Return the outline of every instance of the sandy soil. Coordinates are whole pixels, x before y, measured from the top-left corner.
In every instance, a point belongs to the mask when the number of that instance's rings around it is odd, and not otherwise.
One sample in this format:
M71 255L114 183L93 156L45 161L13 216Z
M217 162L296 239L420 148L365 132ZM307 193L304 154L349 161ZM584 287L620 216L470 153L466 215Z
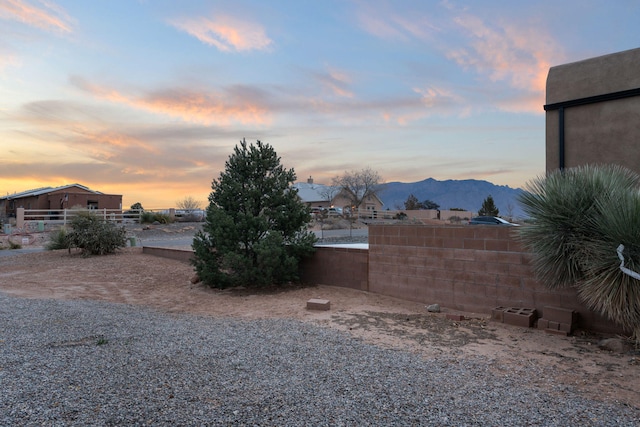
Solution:
M598 399L622 402L640 409L640 352L629 347L620 353L602 349L597 345L603 337L582 332L570 337L550 335L538 330L516 327L491 321L487 315L454 312L443 307L443 313L428 313L423 304L332 286L290 286L285 288L255 291L247 289L217 290L190 282L195 273L189 264L142 254L141 248L127 248L114 255L85 258L65 250L0 257L0 292L13 296L31 298L88 299L147 306L166 312L184 312L210 316L229 316L245 318L291 318L341 330L372 344L414 352L425 358L463 358L468 355L484 355L508 372L515 365L538 364L550 367L556 371L555 381L575 387ZM329 311L306 310L306 302L312 298L329 299L332 306ZM448 313L465 315L466 320L456 322L446 317Z

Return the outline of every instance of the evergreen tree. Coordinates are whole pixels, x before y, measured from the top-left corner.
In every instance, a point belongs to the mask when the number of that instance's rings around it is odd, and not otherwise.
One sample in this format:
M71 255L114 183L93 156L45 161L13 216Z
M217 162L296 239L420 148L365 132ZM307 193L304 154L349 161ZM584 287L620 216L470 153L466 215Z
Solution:
M417 210L421 209L421 206L416 196L412 194L410 194L404 204L406 210Z
M310 217L309 210L300 200L292 185L296 178L294 169L287 170L280 164L280 159L272 147L259 141L249 146L244 139L234 149L218 179L213 180L203 231L197 233L193 242L195 254L193 263L201 280L211 286L221 288L236 286L260 286L284 283L298 278L299 262L302 257L313 252L313 245L316 239L313 233L306 230Z
M431 200L427 199L420 203L417 198L414 194L410 194L404 204L406 210L435 210L439 209L439 205Z
M483 201L481 209L477 212L479 216L498 216L499 212L498 208L496 207L493 199L491 195L490 195Z
M428 199L422 202L421 203L422 209L431 210L438 210L440 207L440 205Z

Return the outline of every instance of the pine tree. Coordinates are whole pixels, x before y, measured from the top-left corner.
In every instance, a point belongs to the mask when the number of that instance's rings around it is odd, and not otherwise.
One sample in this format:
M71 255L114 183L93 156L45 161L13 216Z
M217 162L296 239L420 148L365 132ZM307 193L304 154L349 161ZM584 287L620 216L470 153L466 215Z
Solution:
M416 196L412 194L410 194L404 204L406 210L419 210L421 207L419 202Z
M300 200L292 185L296 178L294 169L287 170L280 164L280 159L272 147L259 141L249 146L244 139L234 149L218 179L213 180L203 231L196 234L193 243L195 254L193 264L201 280L211 286L221 288L236 286L259 286L283 283L297 279L300 258L313 252L313 245L316 239L313 233L306 230L310 217L309 210Z
M490 195L483 201L481 209L477 212L479 216L494 216L494 217L499 215L499 210L495 205L494 201L491 195Z

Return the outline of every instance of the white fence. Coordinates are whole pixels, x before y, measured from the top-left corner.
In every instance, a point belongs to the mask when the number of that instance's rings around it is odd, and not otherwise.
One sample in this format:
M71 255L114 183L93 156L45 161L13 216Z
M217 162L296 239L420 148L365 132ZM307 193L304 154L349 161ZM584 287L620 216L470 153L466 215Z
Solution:
M475 215L475 212L454 210L377 210L355 209L352 215L365 222L368 220L384 220L407 219L421 220L426 219L438 220L449 223L465 222Z
M119 223L139 223L142 211L138 210L106 209L80 209L44 210L17 208L16 213L16 228L25 228L26 223L37 224L39 229L49 225L66 225L72 218L80 213L90 213L102 218L104 220Z

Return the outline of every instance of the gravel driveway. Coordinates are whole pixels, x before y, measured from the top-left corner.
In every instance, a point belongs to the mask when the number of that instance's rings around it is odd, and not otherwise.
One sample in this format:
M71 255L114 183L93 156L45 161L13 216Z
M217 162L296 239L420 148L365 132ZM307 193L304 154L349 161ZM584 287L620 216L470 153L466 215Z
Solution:
M462 360L445 357L426 360L407 352L377 348L334 330L292 320L245 320L168 314L136 306L100 302L13 298L0 293L0 425L310 425L558 425L613 425L634 426L640 424L640 410L625 405L586 399L569 387L555 384L544 366L524 364L519 368L507 370L487 358L473 357Z

